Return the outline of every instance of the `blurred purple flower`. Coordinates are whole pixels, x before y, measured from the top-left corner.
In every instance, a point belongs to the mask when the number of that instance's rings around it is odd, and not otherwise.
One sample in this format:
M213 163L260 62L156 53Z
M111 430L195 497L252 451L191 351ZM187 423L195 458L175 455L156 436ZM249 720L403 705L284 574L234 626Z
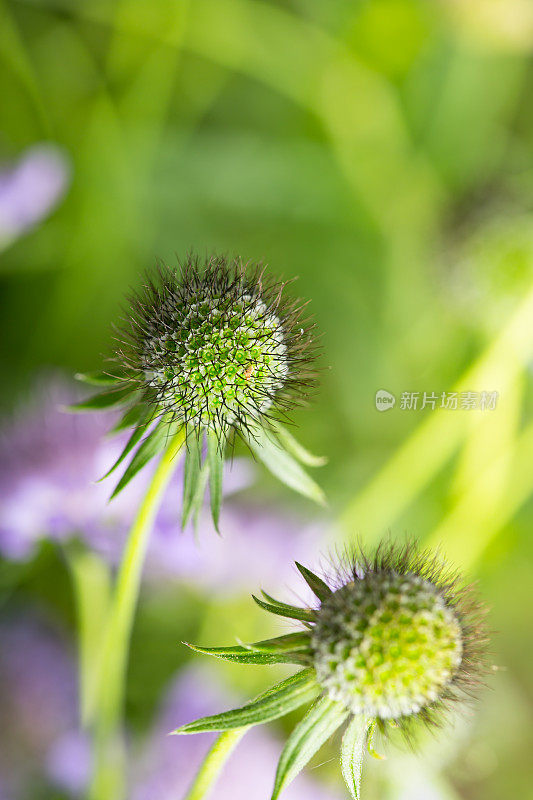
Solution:
M40 144L28 149L14 166L0 169L0 249L5 247L45 217L54 207L63 195L69 182L69 165L62 151L54 145Z
M46 773L55 785L59 786L70 795L77 797L82 795L89 783L92 769L91 746L88 735L75 728L69 730L52 743L46 757L45 766Z
M77 696L75 659L71 657L62 634L43 619L27 614L0 623L0 707L2 715L0 730L0 783L6 797L32 797L32 786L43 781L77 791L86 784L89 773L89 744L77 730ZM71 747L68 756L68 770L63 757L63 764L54 752L60 742L70 740L78 741L77 751ZM68 777L68 783L63 780L63 774ZM51 758L53 769L49 769Z
M54 790L74 799L84 795L90 780L91 766L90 741L78 728L75 661L61 632L39 616L27 614L0 623L0 707L2 718L0 729L0 800L28 800L34 796L36 785L45 796L54 796ZM188 669L178 676L161 704L161 710L151 731L128 748L128 778L130 787L129 800L172 800L183 795L213 738L209 735L170 737L168 732L188 720L217 711L239 701L220 686L213 669L202 667L196 670ZM216 795L218 799L244 800L250 797L269 797L276 763L282 745L266 728L249 731L222 773ZM286 792L287 800L336 800L338 796L304 775L299 777Z
M118 457L129 433L111 437L105 436L117 417L112 414L65 414L59 407L76 399L70 386L55 381L36 394L33 409L26 408L0 435L0 555L12 559L25 559L31 556L37 542L44 537L61 542L76 534L115 565L119 560L128 530L154 468L142 471L110 504L108 500L114 479L94 483ZM292 581L294 558L307 562L320 545L326 527L320 521L312 525L288 512L244 505L233 500L224 504L221 521L222 538L214 532L208 511L201 516L198 542L190 530L179 532L182 465L178 465L165 496L149 545L146 578L173 577L211 588L216 587L232 593L256 589L259 583L273 587ZM235 459L225 467L224 485L226 497L251 484L254 472L252 459ZM251 563L249 557L251 547L255 555Z
M148 554L147 567L147 580L173 575L184 581L232 595L257 590L258 586L278 587L294 583L295 572L294 559L309 564L325 541L326 526L322 518L312 524L295 513L246 503L234 499L224 504L221 514L221 537L216 534L207 510L200 516L199 537L177 535L175 503L164 502Z
M177 726L197 717L218 712L232 702L238 704L239 698L230 698L218 686L215 674L208 668L183 672L171 687L149 741L135 764L133 772L138 774L131 793L131 800L173 800L184 795L214 738L211 734L177 737L167 735ZM216 789L216 800L244 800L269 797L272 789L276 765L282 745L266 728L260 727L249 730L228 761L221 774ZM305 775L301 775L284 792L285 800L336 800L342 796L320 785Z
M25 559L32 554L35 544L43 537L62 540L73 535L83 536L96 549L109 548L108 538L126 526L132 518L141 487L137 481L111 504L107 503L110 491L109 483L95 483L119 454L126 437L105 438L105 433L114 419L108 415L72 415L61 412L60 406L73 400L73 391L56 382L36 394L33 409L24 409L13 422L0 433L0 554L10 559Z

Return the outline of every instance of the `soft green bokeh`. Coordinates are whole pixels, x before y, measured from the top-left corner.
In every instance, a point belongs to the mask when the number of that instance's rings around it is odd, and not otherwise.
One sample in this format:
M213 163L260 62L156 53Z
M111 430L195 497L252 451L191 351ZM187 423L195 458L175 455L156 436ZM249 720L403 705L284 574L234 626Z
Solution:
M410 758L373 769L367 796L399 798L409 770L418 769L423 792L442 791L439 797L494 800L531 797L532 705L530 587L533 576L533 443L531 373L533 354L533 118L531 111L533 14L527 0L418 0L277 0L199 0L0 2L1 155L14 158L32 143L47 140L60 144L72 159L73 185L53 216L0 255L3 407L13 406L43 366L71 370L98 368L111 347L110 324L119 317L124 292L159 258L173 263L176 253L219 251L267 261L273 272L289 279L298 274L297 293L309 299L323 336L322 385L314 406L297 414L301 441L331 459L321 474L342 538L375 542L386 530L401 538L407 531L441 547L479 582L493 610L494 662L506 670L495 674L478 715L445 746L415 764ZM142 726L155 701L142 657L144 641L158 642L160 660L152 673L160 686L185 656L174 651L181 620L202 620L202 641L223 644L232 636L264 638L268 631L244 598L238 604L239 630L227 630L227 607L183 595L177 606L169 589L142 605L135 638L129 714ZM499 392L496 410L400 409L402 392L441 392ZM20 589L65 607L61 581L47 585L41 570ZM378 413L374 394L381 388L396 394L396 407ZM294 500L268 480L260 492L283 505ZM229 681L262 680L223 666ZM61 569L48 563L51 577Z

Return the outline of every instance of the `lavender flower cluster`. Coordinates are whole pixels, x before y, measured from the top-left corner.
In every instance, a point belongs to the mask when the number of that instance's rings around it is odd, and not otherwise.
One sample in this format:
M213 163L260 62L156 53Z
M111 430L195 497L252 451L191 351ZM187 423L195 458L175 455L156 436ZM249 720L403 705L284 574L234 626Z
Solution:
M110 481L98 482L124 447L125 435L105 437L115 418L112 412L96 415L70 415L60 410L74 399L74 388L56 378L41 385L30 403L0 430L0 553L4 559L21 560L30 558L42 540L64 542L73 537L79 538L114 564L118 562L129 526L152 474L149 466L109 504ZM307 558L324 534L321 525L306 523L291 514L236 502L225 505L223 510L224 538L213 535L212 523L206 509L202 516L202 539L197 543L194 536L179 533L177 527L181 512L178 487L183 477L183 465L180 465L163 501L150 542L145 575L149 582L163 577L193 581L196 585L235 592L252 589L265 577L280 585L291 576L291 556ZM246 459L235 458L226 464L225 495L233 495L252 484L255 470ZM248 557L251 546L259 557L251 565ZM224 557L228 547L232 558Z

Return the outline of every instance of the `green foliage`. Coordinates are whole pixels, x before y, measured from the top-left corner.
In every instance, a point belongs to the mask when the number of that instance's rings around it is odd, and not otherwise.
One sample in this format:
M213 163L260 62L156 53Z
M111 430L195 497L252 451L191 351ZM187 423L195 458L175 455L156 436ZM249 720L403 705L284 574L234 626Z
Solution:
M533 693L526 609L533 561L531 493L533 489L530 373L533 266L532 174L528 156L533 146L533 118L527 107L532 85L529 26L523 2L432 3L404 0L279 3L272 0L216 0L86 3L45 0L38 4L0 3L0 75L4 159L22 154L30 142L53 141L63 147L72 164L73 188L46 220L1 252L3 408L15 407L42 367L91 368L111 352L110 321L120 317L125 287L140 287L145 267L190 248L265 258L281 277L299 276L298 294L309 298L324 335L320 391L313 408L294 414L299 438L329 457L320 480L349 545L355 530L367 543L387 530L425 535L482 581L499 631L496 659L509 669L484 704L483 722L455 755L454 772L467 776L465 792L491 800L529 795L531 782L528 758L533 742L523 698ZM503 411L483 417L480 412L399 411L400 392L498 389ZM149 679L155 673L171 678L167 635L152 641L148 632L132 663L146 722L159 700ZM41 609L71 608L59 565L32 572L18 588L1 593L7 614L11 598L22 605L37 592ZM380 386L397 394L396 408L380 415L372 399ZM157 612L161 626L174 619L176 603L170 600ZM118 405L125 429L138 423L137 414ZM107 390L106 376L86 375L82 382ZM185 608L172 638L178 642L189 614ZM34 789L49 800L58 790ZM20 566L8 564L2 572L18 573ZM282 487L272 500L288 499Z
M319 749L341 725L348 716L348 712L342 705L327 698L323 697L314 704L299 724L294 728L287 741L282 752L277 769L274 788L271 800L276 800L281 792L298 774Z
M343 777L353 800L360 800L361 796L361 781L363 761L364 755L367 748L367 742L369 738L369 730L373 724L365 717L360 715L353 717L346 729L342 740L341 755L341 766Z
M313 699L320 691L315 680L314 670L306 669L274 686L261 695L254 701L245 705L241 708L204 718L184 725L173 732L177 734L190 734L203 732L228 730L243 727L247 727L277 719Z

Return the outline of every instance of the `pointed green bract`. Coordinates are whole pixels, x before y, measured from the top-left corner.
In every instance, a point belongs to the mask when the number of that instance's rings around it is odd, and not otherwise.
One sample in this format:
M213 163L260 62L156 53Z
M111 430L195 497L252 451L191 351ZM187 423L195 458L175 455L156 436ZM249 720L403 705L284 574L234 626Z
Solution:
M314 669L306 669L283 681L265 692L255 700L238 709L207 717L187 724L175 730L175 734L190 734L202 732L228 730L241 727L247 727L276 719L284 715L315 698L321 692L315 681Z
M197 652L215 657L229 662L252 665L263 665L281 663L302 663L301 657L297 655L291 658L291 654L284 653L266 652L242 646L211 648L205 648L186 643L188 647Z
M251 644L244 645L246 648L257 651L276 653L292 651L300 651L309 650L310 644L310 638L308 632L302 631L303 632L292 633Z
M201 468L195 493L192 504L191 513L195 536L197 536L199 523L200 513L203 506L205 494L209 476L209 466L207 461L205 461Z
M363 760L370 732L373 728L375 722L361 715L353 717L342 738L341 755L341 768L345 782L353 800L360 800L361 796L360 791Z
M303 719L294 729L288 739L283 750L279 761L271 800L276 800L283 789L293 780L320 748L347 718L349 712L339 703L331 700L327 697L323 697L316 702Z
M136 392L132 392L130 388L124 388L98 394L78 403L66 406L66 410L72 413L81 413L105 410L137 400Z
M291 433L278 421L271 423L281 444L289 454L293 456L297 461L310 467L317 467L324 466L329 460L325 457L316 456L311 453L299 443Z
M168 423L165 418L161 418L153 430L144 438L125 471L111 495L111 499L117 496L140 470L154 457L164 449L165 445L169 438L177 433L176 426L172 423Z
M325 495L316 482L307 474L299 463L261 428L254 426L252 430L242 433L252 451L271 473L292 489L322 505L326 505Z
M274 601L274 603L266 602L252 594L253 600L262 608L267 611L276 615L294 619L298 619L307 622L315 622L315 614L311 611L286 604Z
M321 601L324 600L332 594L332 591L322 579L298 562L294 562L300 573L311 589L314 593Z
M201 462L202 456L202 438L191 434L187 441L187 450L185 463L183 489L182 517L181 524L183 530L194 510L195 500L197 498L200 473L202 466Z
M155 420L159 415L156 409L152 408L147 404L138 403L124 413L116 424L112 428L107 435L110 436L135 426L143 421L150 419Z
M147 425L150 423L144 423L140 420L134 429L121 453L109 470L105 474L100 480L103 480L112 474L115 470L124 460L140 441L147 430Z
M219 521L222 498L222 487L224 456L224 447L220 440L219 435L216 430L209 430L207 436L207 442L209 473L210 501L212 517L215 528L219 533Z
M74 377L77 380L83 383L93 386L113 386L124 382L125 379L113 376L102 371L100 372L76 373Z

